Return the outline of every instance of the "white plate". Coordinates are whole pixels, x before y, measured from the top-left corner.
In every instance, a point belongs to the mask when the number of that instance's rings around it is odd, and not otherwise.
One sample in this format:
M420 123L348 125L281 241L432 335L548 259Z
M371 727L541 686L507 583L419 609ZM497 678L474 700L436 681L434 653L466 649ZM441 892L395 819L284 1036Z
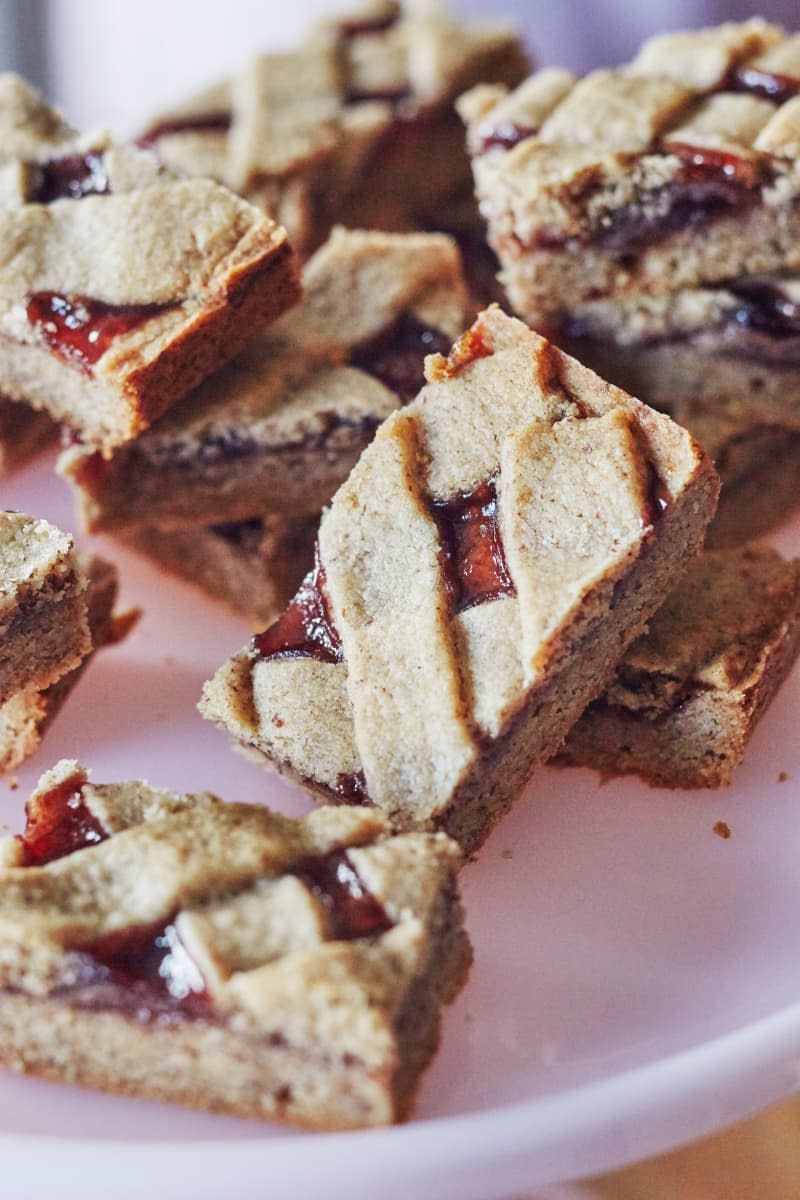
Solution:
M800 1079L800 955L797 951L800 767L797 727L800 675L796 671L755 733L747 760L727 792L655 792L632 780L603 784L589 771L541 770L462 878L476 960L468 986L446 1017L442 1049L422 1085L414 1121L394 1130L312 1136L0 1074L0 1143L4 1194L11 1200L140 1200L149 1193L160 1200L311 1200L350 1200L379 1193L382 1200L490 1200L623 1164L719 1127L795 1090ZM24 798L41 771L63 756L79 757L101 782L138 777L178 790L209 789L233 800L266 801L293 814L307 810L306 799L236 753L193 709L203 681L249 634L246 623L106 540L95 543L120 565L126 598L147 611L134 638L97 658L13 791L0 781L0 820L19 828ZM74 526L67 488L50 476L48 459L0 488L3 504ZM785 552L800 552L800 525L794 523L775 540ZM712 831L717 820L727 821L733 836L724 841Z

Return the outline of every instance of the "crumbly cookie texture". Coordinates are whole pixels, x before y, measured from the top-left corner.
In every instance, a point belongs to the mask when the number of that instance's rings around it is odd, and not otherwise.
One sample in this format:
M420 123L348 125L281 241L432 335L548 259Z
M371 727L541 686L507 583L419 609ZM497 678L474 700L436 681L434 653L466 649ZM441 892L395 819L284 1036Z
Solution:
M79 664L92 647L87 621L85 593L86 584L69 536L46 522L23 514L0 511L0 672L0 706L22 689L48 687Z
M720 285L662 293L625 302L602 301L581 306L558 333L559 344L603 376L681 423L704 445L714 461L722 481L721 505L709 535L716 544L747 541L781 522L797 506L800 471L800 288L795 275L775 275L732 280Z
M28 804L26 832L0 843L0 1064L65 1082L243 1116L334 1130L384 1124L407 1116L417 1084L438 1043L441 1006L452 999L464 981L471 957L456 888L460 851L441 833L389 837L386 819L372 810L323 809L300 821L282 817L259 805L225 804L209 794L175 795L139 782L94 786L77 762L63 761L44 777Z
M469 192L469 165L453 101L460 92L481 80L497 80L514 87L528 71L527 58L510 29L465 24L436 3L419 5L373 0L351 16L319 23L295 52L258 56L236 77L155 118L140 141L155 148L162 160L196 175L211 175L265 208L288 227L293 244L305 255L320 245L336 223L398 231L420 228L442 204Z
M113 613L118 587L117 570L112 564L95 555L79 557L80 568L86 579L85 597L91 644L91 650L78 665L47 688L27 687L17 692L0 707L0 772L10 770L29 758L38 748L49 725L56 716L97 650L117 643L124 639L135 625L140 614L138 610L129 610L120 614Z
M300 583L311 558L319 522L319 514L295 519L272 513L263 517L202 528L171 530L143 527L126 531L121 535L126 543L155 561L161 568L188 580L261 626L276 617L289 601Z
M800 265L800 169L800 35L790 35L758 19L706 30L661 35L646 42L633 62L619 69L597 71L577 82L564 72L549 70L533 77L512 94L482 86L463 97L459 106L467 125L477 191L512 305L531 323L540 324L589 300L663 291Z
M665 596L676 571L698 552L716 501L717 481L712 466L685 431L604 382L517 321L491 308L459 339L448 357L434 356L425 364L429 382L414 403L385 422L322 518L317 564L280 620L224 665L205 689L200 711L318 797L375 804L400 828L443 828L472 850L514 800L535 765L552 754L588 700L597 693L621 654Z
M416 394L423 382L424 355L447 348L464 323L469 305L456 244L444 235L391 234L337 230L304 268L304 299L246 351L175 406L139 438L107 457L77 444L66 449L58 468L75 488L82 520L89 531L153 528L171 532L280 514L295 521L317 514L343 480L382 420Z
M160 167L150 153L112 144L106 135L78 138L30 88L10 76L0 78L0 124L16 131L9 144L26 157L0 163L0 390L6 398L29 403L79 431L81 439L105 452L134 436L216 368L222 365L298 298L298 278L285 231L246 202L209 180L185 180Z
M680 583L649 624L648 631L629 648L603 695L587 709L564 743L558 759L563 762L594 767L606 775L637 774L655 786L694 788L728 785L733 771L741 762L751 733L800 653L800 560L787 562L769 547L752 545L732 550L708 552L688 569Z

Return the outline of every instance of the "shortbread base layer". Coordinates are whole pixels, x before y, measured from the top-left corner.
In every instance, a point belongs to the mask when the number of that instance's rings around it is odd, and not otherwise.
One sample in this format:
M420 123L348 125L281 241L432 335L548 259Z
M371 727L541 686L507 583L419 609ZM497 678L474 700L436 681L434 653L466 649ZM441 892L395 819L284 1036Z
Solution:
M126 544L155 561L162 568L187 580L256 622L269 622L282 610L292 597L313 557L313 547L318 525L318 516L293 522L272 516L237 525L200 529L164 531L148 527L130 531L122 536Z
M407 1117L422 1071L439 1045L440 1006L452 1000L465 980L472 956L460 919L460 908L451 891L442 895L431 931L431 952L426 967L410 987L394 1020L395 1045L380 1069L370 1069L352 1056L330 1057L324 1045L298 1046L239 1033L223 1021L189 1020L138 1022L116 1011L72 1007L57 998L41 999L18 993L0 992L0 1065L15 1071L75 1085L253 1119L285 1122L313 1129L342 1130L387 1124Z
M600 700L591 705L569 734L557 757L558 764L590 767L609 777L630 774L638 775L653 787L692 789L715 788L729 784L734 770L739 766L755 726L789 672L800 651L800 623L796 619L783 630L780 638L765 654L763 671L757 683L746 689L715 690L693 689L672 711L652 721L626 710L615 708Z
M0 664L0 705L23 689L48 687L78 665L92 647L87 622L83 578L77 571L70 569L45 586L43 590L22 603L6 628L3 638L3 655Z

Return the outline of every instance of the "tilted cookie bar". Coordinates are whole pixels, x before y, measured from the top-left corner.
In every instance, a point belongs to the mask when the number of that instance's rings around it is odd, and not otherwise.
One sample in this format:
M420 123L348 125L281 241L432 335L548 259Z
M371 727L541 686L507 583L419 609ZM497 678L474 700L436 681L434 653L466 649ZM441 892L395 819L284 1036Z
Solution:
M729 783L734 769L740 764L753 729L796 660L800 647L800 559L788 562L767 546L747 546L734 550L708 552L690 566L673 593L651 620L647 633L629 647L615 675L601 697L589 707L566 739L558 758L562 762L593 767L607 775L638 774L654 786L690 788L715 787Z
M0 390L9 400L24 401L78 430L82 439L106 452L132 437L241 348L297 299L299 282L285 232L257 210L212 181L177 179L142 151L114 147L104 135L77 148L69 130L64 141L39 139L41 123L56 118L36 94L24 110L32 122L21 141L33 158L8 161L0 169L0 333ZM19 81L0 79L0 131L19 116Z
M513 801L537 763L550 756L667 592L676 572L698 551L716 501L717 479L710 463L688 435L667 419L608 385L519 322L494 309L482 314L445 358L427 360L428 383L414 403L385 422L322 518L317 563L280 619L222 667L205 689L200 711L317 797L376 805L400 828L441 827L472 850Z
M154 147L163 160L194 174L213 175L274 215L288 227L293 244L305 255L321 244L335 223L398 231L421 228L444 202L469 191L469 165L453 101L460 92L481 80L498 80L512 86L522 79L529 65L516 37L507 29L469 24L450 15L439 4L416 5L374 0L351 15L319 23L295 52L259 56L231 81L212 88L152 122L139 143Z
M97 556L79 556L80 567L86 579L85 601L92 648L76 667L46 688L26 687L12 695L0 708L0 771L7 771L17 766L36 751L48 726L58 713L87 666L95 651L117 643L126 637L139 618L138 609L115 615L114 610L118 587L117 573L114 566Z
M461 111L468 123L477 192L512 305L529 321L538 325L589 300L671 290L800 265L800 35L787 36L778 28L755 19L707 30L662 35L646 42L633 62L617 70L600 70L577 82L563 71L541 72L509 97L496 89L479 89L461 99Z
M27 808L26 833L0 842L0 1065L64 1082L243 1116L334 1129L383 1124L406 1117L422 1072L438 1046L441 1008L462 986L471 958L456 888L459 849L443 835L388 836L387 820L372 810L321 809L303 820L290 820L259 805L225 804L208 794L176 796L139 782L94 786L78 763L63 761L43 777Z
M0 706L21 689L48 687L79 664L92 647L87 620L85 594L86 582L74 552L71 537L46 522L17 513L0 511Z
M153 528L173 531L245 520L270 513L299 518L318 514L348 472L382 420L417 393L424 380L422 365L426 354L446 348L463 326L469 304L456 245L442 235L397 235L337 230L305 267L303 301L238 358L171 409L142 436L106 457L79 445L70 447L60 459L59 470L74 485L83 522L90 531Z
M170 572L188 580L235 610L262 624L275 618L290 600L301 581L312 555L320 514L295 519L270 513L264 517L201 528L167 530L145 527L127 530L122 535L125 542Z

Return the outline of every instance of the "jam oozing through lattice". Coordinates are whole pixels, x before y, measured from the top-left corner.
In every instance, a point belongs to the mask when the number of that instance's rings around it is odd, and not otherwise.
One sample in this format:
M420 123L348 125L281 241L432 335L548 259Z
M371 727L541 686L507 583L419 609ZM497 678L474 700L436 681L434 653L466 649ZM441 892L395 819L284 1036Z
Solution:
M113 1006L136 1010L139 1015L147 1015L150 1002L155 1000L155 1009L177 1009L184 1015L203 1015L211 1006L202 975L181 941L175 925L171 919L162 925L139 927L107 935L85 949L93 964L100 969L93 979L93 984L113 985L115 989Z
M48 291L33 294L27 302L27 318L51 349L62 357L74 363L87 373L91 373L91 368L108 349L116 338L137 328L172 306L163 304L114 305L84 296L70 296Z
M352 773L341 773L337 776L335 785L332 790L334 796L353 805L369 805L370 802L366 787L366 782L363 770Z
M392 928L392 923L381 904L369 891L360 878L346 851L335 851L331 854L309 857L295 864L291 873L301 880L324 905L329 919L332 937L341 941L380 935Z
M158 123L138 137L137 144L144 149L155 144L162 138L173 134L227 132L232 125L232 115L228 112L209 112L168 119Z
M441 541L441 558L446 589L453 612L459 613L475 605L516 594L506 562L498 520L498 511L495 479L490 479L471 492L445 502L431 501L430 509L438 528Z
M742 65L735 68L726 82L725 89L741 92L748 92L767 99L781 105L800 94L800 78L770 71L751 65Z
M109 836L100 823L93 815L83 800L83 787L86 779L81 773L69 776L47 791L35 795L26 805L26 828L20 839L25 851L25 865L41 866L104 840Z
M481 130L478 153L483 154L495 148L511 149L521 142L535 135L537 131L534 127L522 125L512 121L502 121L494 126L487 126L486 130Z
M779 288L767 283L742 281L727 286L740 302L734 313L734 319L738 325L766 333L775 338L786 338L800 336L800 303L784 294Z
M294 598L278 619L267 630L253 638L253 647L260 659L265 660L298 657L312 657L321 661L334 663L342 660L341 642L331 614L325 588L325 571L316 548L314 568L303 580Z
M435 328L426 325L407 312L387 329L354 349L351 353L351 364L372 375L398 394L405 403L411 401L425 384L424 359L426 355L434 353L448 354L452 340Z
M90 152L83 155L73 155L41 163L29 164L27 199L30 203L48 204L59 199L80 199L89 195L108 194L111 190L103 153Z

